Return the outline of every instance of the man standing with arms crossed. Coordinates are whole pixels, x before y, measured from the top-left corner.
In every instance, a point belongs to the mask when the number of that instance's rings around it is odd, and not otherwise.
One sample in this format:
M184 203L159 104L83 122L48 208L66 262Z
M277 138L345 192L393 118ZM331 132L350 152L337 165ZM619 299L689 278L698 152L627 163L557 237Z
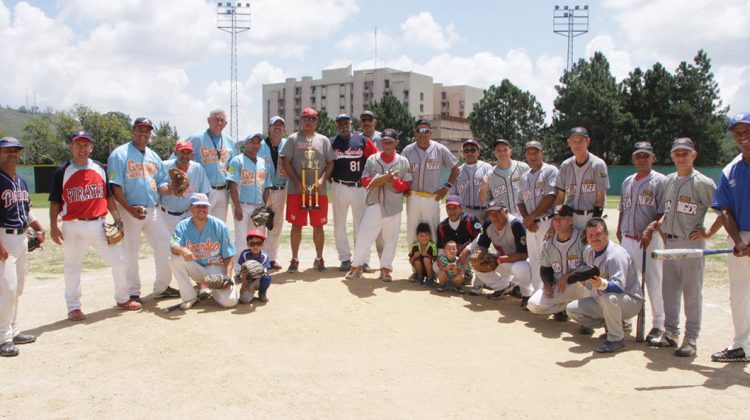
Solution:
M491 202L505 206L511 214L518 217L517 201L520 194L520 183L522 174L529 170L529 166L525 163L511 159L512 153L512 145L508 140L502 139L497 139L493 145L493 153L497 160L497 163L490 174L484 179L480 188L479 197L483 203L487 203Z
M666 177L651 168L656 159L651 144L647 142L637 142L632 157L632 162L636 169L636 173L626 178L622 183L617 234L618 240L628 253L636 268L636 273L643 273L643 264L646 264L646 278L647 296L651 303L652 328L646 337L646 341L654 340L658 341L664 333L664 308L662 296L662 261L650 259L651 251L664 249L663 241L660 235L653 235L653 230L649 229L650 224L661 217L658 211L663 201L663 188ZM648 263L643 259L649 259Z
M292 260L288 269L289 273L297 273L299 264L298 254L301 241L302 227L307 225L309 216L310 223L313 228L313 237L316 253L314 268L321 272L325 271L325 265L323 259L324 233L323 227L328 221L327 216L328 206L326 182L330 177L333 167L334 154L329 139L321 134L315 132L318 116L317 111L311 108L305 108L301 115L301 130L289 136L280 154L281 161L289 180L286 215L286 220L292 224L291 235ZM307 166L305 151L309 148L314 151L314 158L317 170L318 179L311 179L314 175L312 170L307 172L306 181L308 185L314 185L313 191L305 193L301 172L302 168ZM303 209L303 192L308 199L305 204L312 205L312 196L317 196L319 208L311 210Z
M285 120L279 116L274 116L269 119L269 135L262 143L257 156L265 160L271 180L271 187L266 188L270 194L266 205L274 211L273 228L266 233L267 237L262 250L267 253L271 270L279 270L283 267L277 263L278 252L283 225L286 194L287 178L280 161L279 154L287 140L283 137L285 129Z
M362 135L356 134L352 135L351 118L348 114L339 114L336 119L338 135L329 139L334 153L334 166L331 175L335 242L340 264L339 270L345 272L350 271L352 253L349 245L347 231L347 218L350 206L352 211L353 221L353 238L356 243L357 230L365 210L366 192L362 185L361 179L367 158L378 151L373 142ZM364 272L369 272L369 257L363 267Z
M195 154L195 161L202 165L212 186L212 191L209 195L211 203L211 214L226 222L227 218L229 195L225 177L228 163L237 152L235 148L235 139L222 133L227 124L226 114L221 108L211 111L207 120L209 127L205 131L191 135L187 140L192 143Z
M132 140L114 149L109 157L107 170L108 180L118 207L118 211L122 219L124 232L123 247L129 285L130 298L140 303L141 285L138 262L141 231L145 234L154 251L155 277L153 292L155 299L178 297L180 292L170 286L171 274L168 265L163 263L169 258L169 239L170 233L161 219L161 212L157 207L159 200L157 186L166 181L167 175L161 158L147 146L150 140L154 124L147 118L140 117L135 120L131 132Z
M402 154L410 163L413 180L411 184L411 192L407 199L407 244L411 245L416 235L416 227L421 221L428 224L432 233L431 237L435 237L436 228L440 220L440 201L448 192L455 182L458 175L457 159L445 146L431 139L431 123L425 119L420 119L416 122L414 132L417 140L405 147ZM447 182L442 184L442 171L444 167L450 168L450 174Z
M473 139L468 139L463 143L462 148L465 163L460 166L458 175L455 183L450 190L450 194L459 196L463 204L463 211L467 214L476 217L480 222L484 223L484 211L487 207L480 198L479 191L485 176L488 176L493 170L492 165L479 159L479 145L477 141Z
M750 271L750 248L747 244L750 240L750 113L743 113L735 116L730 120L729 129L741 151L740 155L724 168L712 207L720 211L720 218L730 238L730 244L734 250L734 254L728 257L728 263L730 286L730 301L734 330L733 342L723 350L712 354L711 359L716 362L748 362L750 351L750 283L747 278Z
M164 162L164 168L167 173L173 168L183 172L189 181L189 187L180 196L176 196L172 190L169 176L159 187L161 217L166 225L169 232L173 232L178 222L190 215L188 210L189 204L189 198L192 193L197 192L208 194L211 192L211 185L202 166L193 160L194 156L193 147L191 143L187 141L177 141L175 148L175 159L168 160Z

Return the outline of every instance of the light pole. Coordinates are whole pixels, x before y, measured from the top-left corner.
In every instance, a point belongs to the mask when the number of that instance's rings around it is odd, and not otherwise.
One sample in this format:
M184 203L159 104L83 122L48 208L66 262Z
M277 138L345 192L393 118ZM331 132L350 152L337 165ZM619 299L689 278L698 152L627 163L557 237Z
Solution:
M231 80L230 85L230 131L232 136L238 140L238 106L237 69L237 34L246 31L250 29L250 2L217 2L217 28L223 31L228 32L231 36L231 61L230 66Z
M555 5L553 13L553 29L554 33L567 37L567 65L566 69L569 71L573 64L573 39L588 32L589 22L589 12L588 5L563 6Z

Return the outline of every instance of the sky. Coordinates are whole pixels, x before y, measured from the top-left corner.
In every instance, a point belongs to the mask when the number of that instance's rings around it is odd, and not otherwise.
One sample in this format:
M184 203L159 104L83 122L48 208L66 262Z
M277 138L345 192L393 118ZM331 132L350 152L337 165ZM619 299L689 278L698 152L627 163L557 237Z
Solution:
M251 30L238 35L239 125L240 137L263 129L266 123L261 121L262 85L305 76L320 78L322 69L352 65L355 70L384 66L433 76L434 81L448 85L469 85L485 89L506 79L536 96L550 119L556 94L555 87L566 65L566 38L551 31L554 5L589 5L590 14L589 32L575 39L574 59L591 57L597 50L605 53L618 82L636 67L648 68L658 61L672 72L681 61L691 61L700 48L708 51L724 105L733 113L750 111L750 0L611 0L576 2L538 0L514 1L394 1L365 2L354 0L244 0L250 3ZM68 109L75 104L84 104L100 112L116 111L172 123L183 137L206 128L206 117L213 108L229 109L230 77L230 36L216 28L216 3L201 0L31 1L0 0L0 55L3 59L0 80L0 105L33 105L34 92L39 108Z

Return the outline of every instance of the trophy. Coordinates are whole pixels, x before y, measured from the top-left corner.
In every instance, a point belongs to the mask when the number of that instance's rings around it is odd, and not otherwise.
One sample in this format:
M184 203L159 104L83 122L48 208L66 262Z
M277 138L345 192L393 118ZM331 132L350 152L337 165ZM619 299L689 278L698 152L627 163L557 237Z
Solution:
M319 161L316 157L316 154L312 147L312 138L308 138L308 144L307 148L304 152L305 157L302 163L301 174L301 180L303 191L301 191L302 197L301 209L306 210L312 210L319 209L319 191L316 185L319 177L319 168L318 170Z

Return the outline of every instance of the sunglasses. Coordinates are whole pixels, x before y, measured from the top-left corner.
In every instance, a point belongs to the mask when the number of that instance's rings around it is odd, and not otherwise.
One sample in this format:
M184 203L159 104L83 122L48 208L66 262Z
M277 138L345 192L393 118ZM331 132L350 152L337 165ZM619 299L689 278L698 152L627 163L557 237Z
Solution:
M317 120L317 118L315 117L302 117L302 121L307 122L313 122Z
M468 149L463 149L463 152L466 153L473 153L477 152L477 149L475 148L466 148Z
M373 121L373 118L361 118L360 120L363 122L368 122Z
M431 132L431 129L427 128L420 128L416 129L416 132L420 134L427 134Z
M260 241L249 241L248 244L250 246L260 246L264 243Z

